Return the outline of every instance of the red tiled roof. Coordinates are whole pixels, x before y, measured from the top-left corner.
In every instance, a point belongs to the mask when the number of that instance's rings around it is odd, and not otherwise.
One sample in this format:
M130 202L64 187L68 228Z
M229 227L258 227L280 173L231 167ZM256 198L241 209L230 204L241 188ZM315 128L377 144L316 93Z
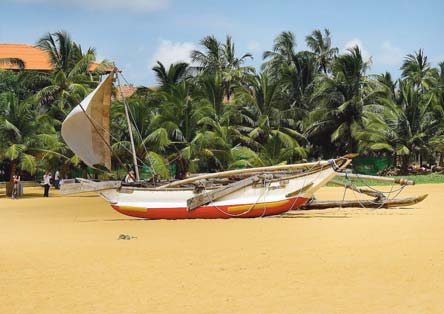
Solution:
M49 56L47 52L37 47L31 45L25 44L0 44L0 58L17 58L23 61L25 66L25 70L38 70L49 71L53 69ZM19 68L15 65L2 64L4 65L0 65L0 69L17 69ZM89 66L89 71L94 71L98 66L98 64L93 62Z
M22 60L25 65L25 69L32 70L44 70L49 71L53 68L50 62L48 54L43 50L33 46L24 44L0 44L0 58L17 58ZM18 67L14 65L0 65L0 68L7 69L17 69Z
M116 99L120 101L122 101L122 93L124 98L128 98L132 96L137 90L137 87L129 85L124 85L122 86L117 86L116 89Z

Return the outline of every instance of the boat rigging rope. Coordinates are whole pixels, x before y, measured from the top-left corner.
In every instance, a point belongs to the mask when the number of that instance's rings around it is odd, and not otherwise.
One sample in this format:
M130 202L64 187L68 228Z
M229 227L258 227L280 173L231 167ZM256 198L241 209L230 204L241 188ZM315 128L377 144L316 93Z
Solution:
M398 189L393 191L394 190L392 190L388 192L378 190L374 188L367 183L367 181L363 180L360 176L359 178L359 174L355 174L356 176L359 180L361 182L367 187L372 190L379 193L384 194L389 194L394 193L398 191L402 191L405 187L405 185L400 185L402 186ZM394 185L395 184L392 184L392 189Z
M133 114L129 107L128 103L126 100L126 98L123 93L122 89L119 91L121 92L121 96L125 106L128 108L129 116L130 119L133 125L136 130L141 142L145 152L145 155L148 159L151 165L153 165L154 164L150 157L143 138L137 124ZM126 79L123 75L123 74L116 71L116 77L118 81L119 87L121 88L119 77L119 74L125 82L129 85L130 85ZM147 167L151 169L155 176L157 173L154 168L155 167L151 166L146 165L142 160L142 164ZM135 157L138 159L141 159L139 158Z
M262 197L264 201L264 204L262 214L258 217L264 217L266 214L267 208L265 200L267 193L272 182L271 180L267 181L266 177L263 182L263 191L258 197L252 205L247 209L241 213L237 214L233 214L225 211L213 203L214 202L209 195L206 189L203 190L209 201L208 206L212 206L222 213L230 217L237 217L245 215L251 212L257 204ZM307 174L304 178L301 188L298 193L298 194L293 200L292 204L287 211L293 210L294 207L301 196L303 192L303 187L306 187L307 179L310 174ZM323 171L324 165L322 165L318 172L316 177L313 181L317 180ZM314 164L311 168L306 171L307 173L311 172L314 168L318 166L318 164Z
M111 152L116 158L121 165L128 170L130 170L128 167L119 157L113 150L110 144L104 139L103 135L99 132L98 128L100 128L105 134L110 136L114 141L119 142L119 141L110 131L106 129L95 120L89 115L81 104L79 104L80 107L92 125L102 141L107 145ZM142 159L137 156L136 155L137 160L143 165L147 167L152 169L154 174L156 174L155 170L144 162ZM132 151L123 145L120 146L124 149L124 150L130 154L132 154ZM151 164L151 159L150 162Z
M358 188L348 176L346 174L345 178L346 176L347 183L354 187L351 189L355 199L360 204L361 208L370 209L379 209L383 207L384 205L384 201L391 200L392 200L399 196L400 193L405 189L406 185L402 185L399 189L395 190L393 190L394 184L391 185L390 191L386 192L387 191L381 191L374 188L369 185L357 175L361 182L363 183L369 188L374 191L383 194L381 195L387 194L386 199L380 201L380 202L373 200L369 200L371 203L380 205L376 208L367 208L362 202L362 200L357 197L355 190L353 188L357 188ZM344 197L342 201L342 203L344 202L345 194L347 188L345 185L344 190ZM391 193L396 193L391 199L390 197Z
M143 139L140 131L135 122L135 119L131 111L132 110L129 110L130 116L133 121L133 124L136 129L141 141L145 151L145 153L151 164L153 164L151 158L148 153L148 150ZM119 74L128 86L130 84L121 71ZM176 160L180 158L180 155L178 155L178 156L169 161L165 162L169 165ZM154 173L156 173L154 168L147 166L152 169ZM123 92L122 94L122 99L123 97Z
M294 202L293 203L290 207L289 211L293 210L293 206L294 207L301 196L302 194L302 189L300 189L296 198L294 198ZM321 165L321 167L318 173L318 175L313 181L317 180L320 176L320 175L323 170L324 165ZM306 182L308 175L304 177L304 181L303 182L302 187L305 187L306 186ZM314 166L307 171L308 172L309 172L313 170L316 165L312 165ZM332 166L333 170L337 171L333 168ZM330 161L329 164L331 165ZM310 200L309 201L310 203Z
M100 127L104 130L106 129L102 126L97 124L97 122L88 114L80 102L79 106L82 110L85 115L91 124L94 128L96 132L99 136L99 138L103 141L110 151L116 158L120 164L126 168L128 167L121 161L121 160L118 155L113 152L111 145L107 142L103 136L99 131L97 127L99 126Z
M131 110L128 110L130 117L133 123L133 125L136 130L141 142L145 152L145 154L147 157L151 165L153 165L154 164L149 155L148 150L145 144L145 142L138 127L135 119L133 114ZM127 85L130 85L122 73L117 74L116 72L116 75L120 75ZM157 173L154 168L155 167L146 166L149 167L152 171L156 176ZM126 99L123 94L123 91L121 91L121 96L125 103ZM125 104L128 106L129 109L128 103Z
M267 188L265 186L265 180L264 183L264 188L262 194L260 194L253 204L248 209L243 212L238 214L234 214L227 212L220 208L216 205L213 204L213 201L209 195L206 189L204 189L204 192L210 202L209 202L208 206L210 206L210 205L214 207L219 211L224 214L230 217L237 217L248 214L250 212L251 212L259 201L261 197L265 196L266 191L267 193Z
M118 142L118 139L108 130L107 130L102 126L97 123L85 110L81 104L79 106L88 118L90 122L93 126L103 142L105 142L105 143L113 154L118 160L120 164L126 168L128 168L126 164L122 162L115 152L113 152L111 145L107 144L105 140L102 135L101 135L97 129L97 126L101 128L103 132L110 136L114 141ZM128 153L132 154L131 150L126 147L122 144L123 149L127 151ZM136 157L141 163L142 164L148 167L143 160L136 156Z

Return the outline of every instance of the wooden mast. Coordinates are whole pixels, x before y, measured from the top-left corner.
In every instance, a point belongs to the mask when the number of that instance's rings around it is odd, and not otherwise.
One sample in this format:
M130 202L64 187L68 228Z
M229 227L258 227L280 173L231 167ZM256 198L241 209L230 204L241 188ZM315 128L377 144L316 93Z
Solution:
M131 123L129 115L127 102L122 90L121 87L118 71L116 71L116 75L121 94L122 99L124 104L126 118L128 126L128 129L130 137L131 147L133 158L134 167L135 169L136 181L140 180L137 158L135 147Z

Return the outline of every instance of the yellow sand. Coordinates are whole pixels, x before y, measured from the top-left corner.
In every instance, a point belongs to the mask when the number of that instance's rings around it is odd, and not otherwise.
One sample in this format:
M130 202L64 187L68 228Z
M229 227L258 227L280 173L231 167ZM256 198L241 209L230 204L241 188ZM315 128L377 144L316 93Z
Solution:
M186 313L444 313L444 185L418 185L401 194L407 196L429 193L429 198L409 210L378 210L338 209L295 213L288 218L213 220L149 221L130 218L114 212L104 200L92 195L69 197L51 197L45 200L38 195L14 201L0 197L0 314L70 313L75 314ZM326 199L343 195L341 188L324 188L318 197ZM131 240L118 240L120 233L138 237Z

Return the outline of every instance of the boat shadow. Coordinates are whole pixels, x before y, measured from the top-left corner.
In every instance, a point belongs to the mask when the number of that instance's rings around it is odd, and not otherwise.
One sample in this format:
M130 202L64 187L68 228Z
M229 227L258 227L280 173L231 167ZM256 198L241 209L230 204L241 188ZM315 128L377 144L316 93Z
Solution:
M343 215L319 214L299 213L294 213L290 214L284 214L284 215L265 217L272 219L276 218L281 219L305 219L318 218L337 219L352 218L351 216L347 215Z
M327 219L349 219L365 215L413 215L411 212L418 208L404 207L390 210L384 209L380 209L380 212L358 212L336 213L325 213L325 214L317 212L316 213L311 210L295 212L289 212L279 215L260 217L263 219L318 219L322 218ZM132 222L137 221L141 222L150 221L180 221L189 220L193 221L200 220L215 220L213 219L202 219L198 218L194 219L155 219L133 218L105 218L103 219L95 219L83 220L77 221L82 223L101 222L126 222L124 221ZM247 220L260 218L258 217L254 218L242 218L242 220ZM222 220L229 221L233 219L216 219L218 220Z
M135 218L108 218L106 219L95 219L81 220L77 220L77 222L84 223L105 222L112 222L131 221L146 221L151 219Z

